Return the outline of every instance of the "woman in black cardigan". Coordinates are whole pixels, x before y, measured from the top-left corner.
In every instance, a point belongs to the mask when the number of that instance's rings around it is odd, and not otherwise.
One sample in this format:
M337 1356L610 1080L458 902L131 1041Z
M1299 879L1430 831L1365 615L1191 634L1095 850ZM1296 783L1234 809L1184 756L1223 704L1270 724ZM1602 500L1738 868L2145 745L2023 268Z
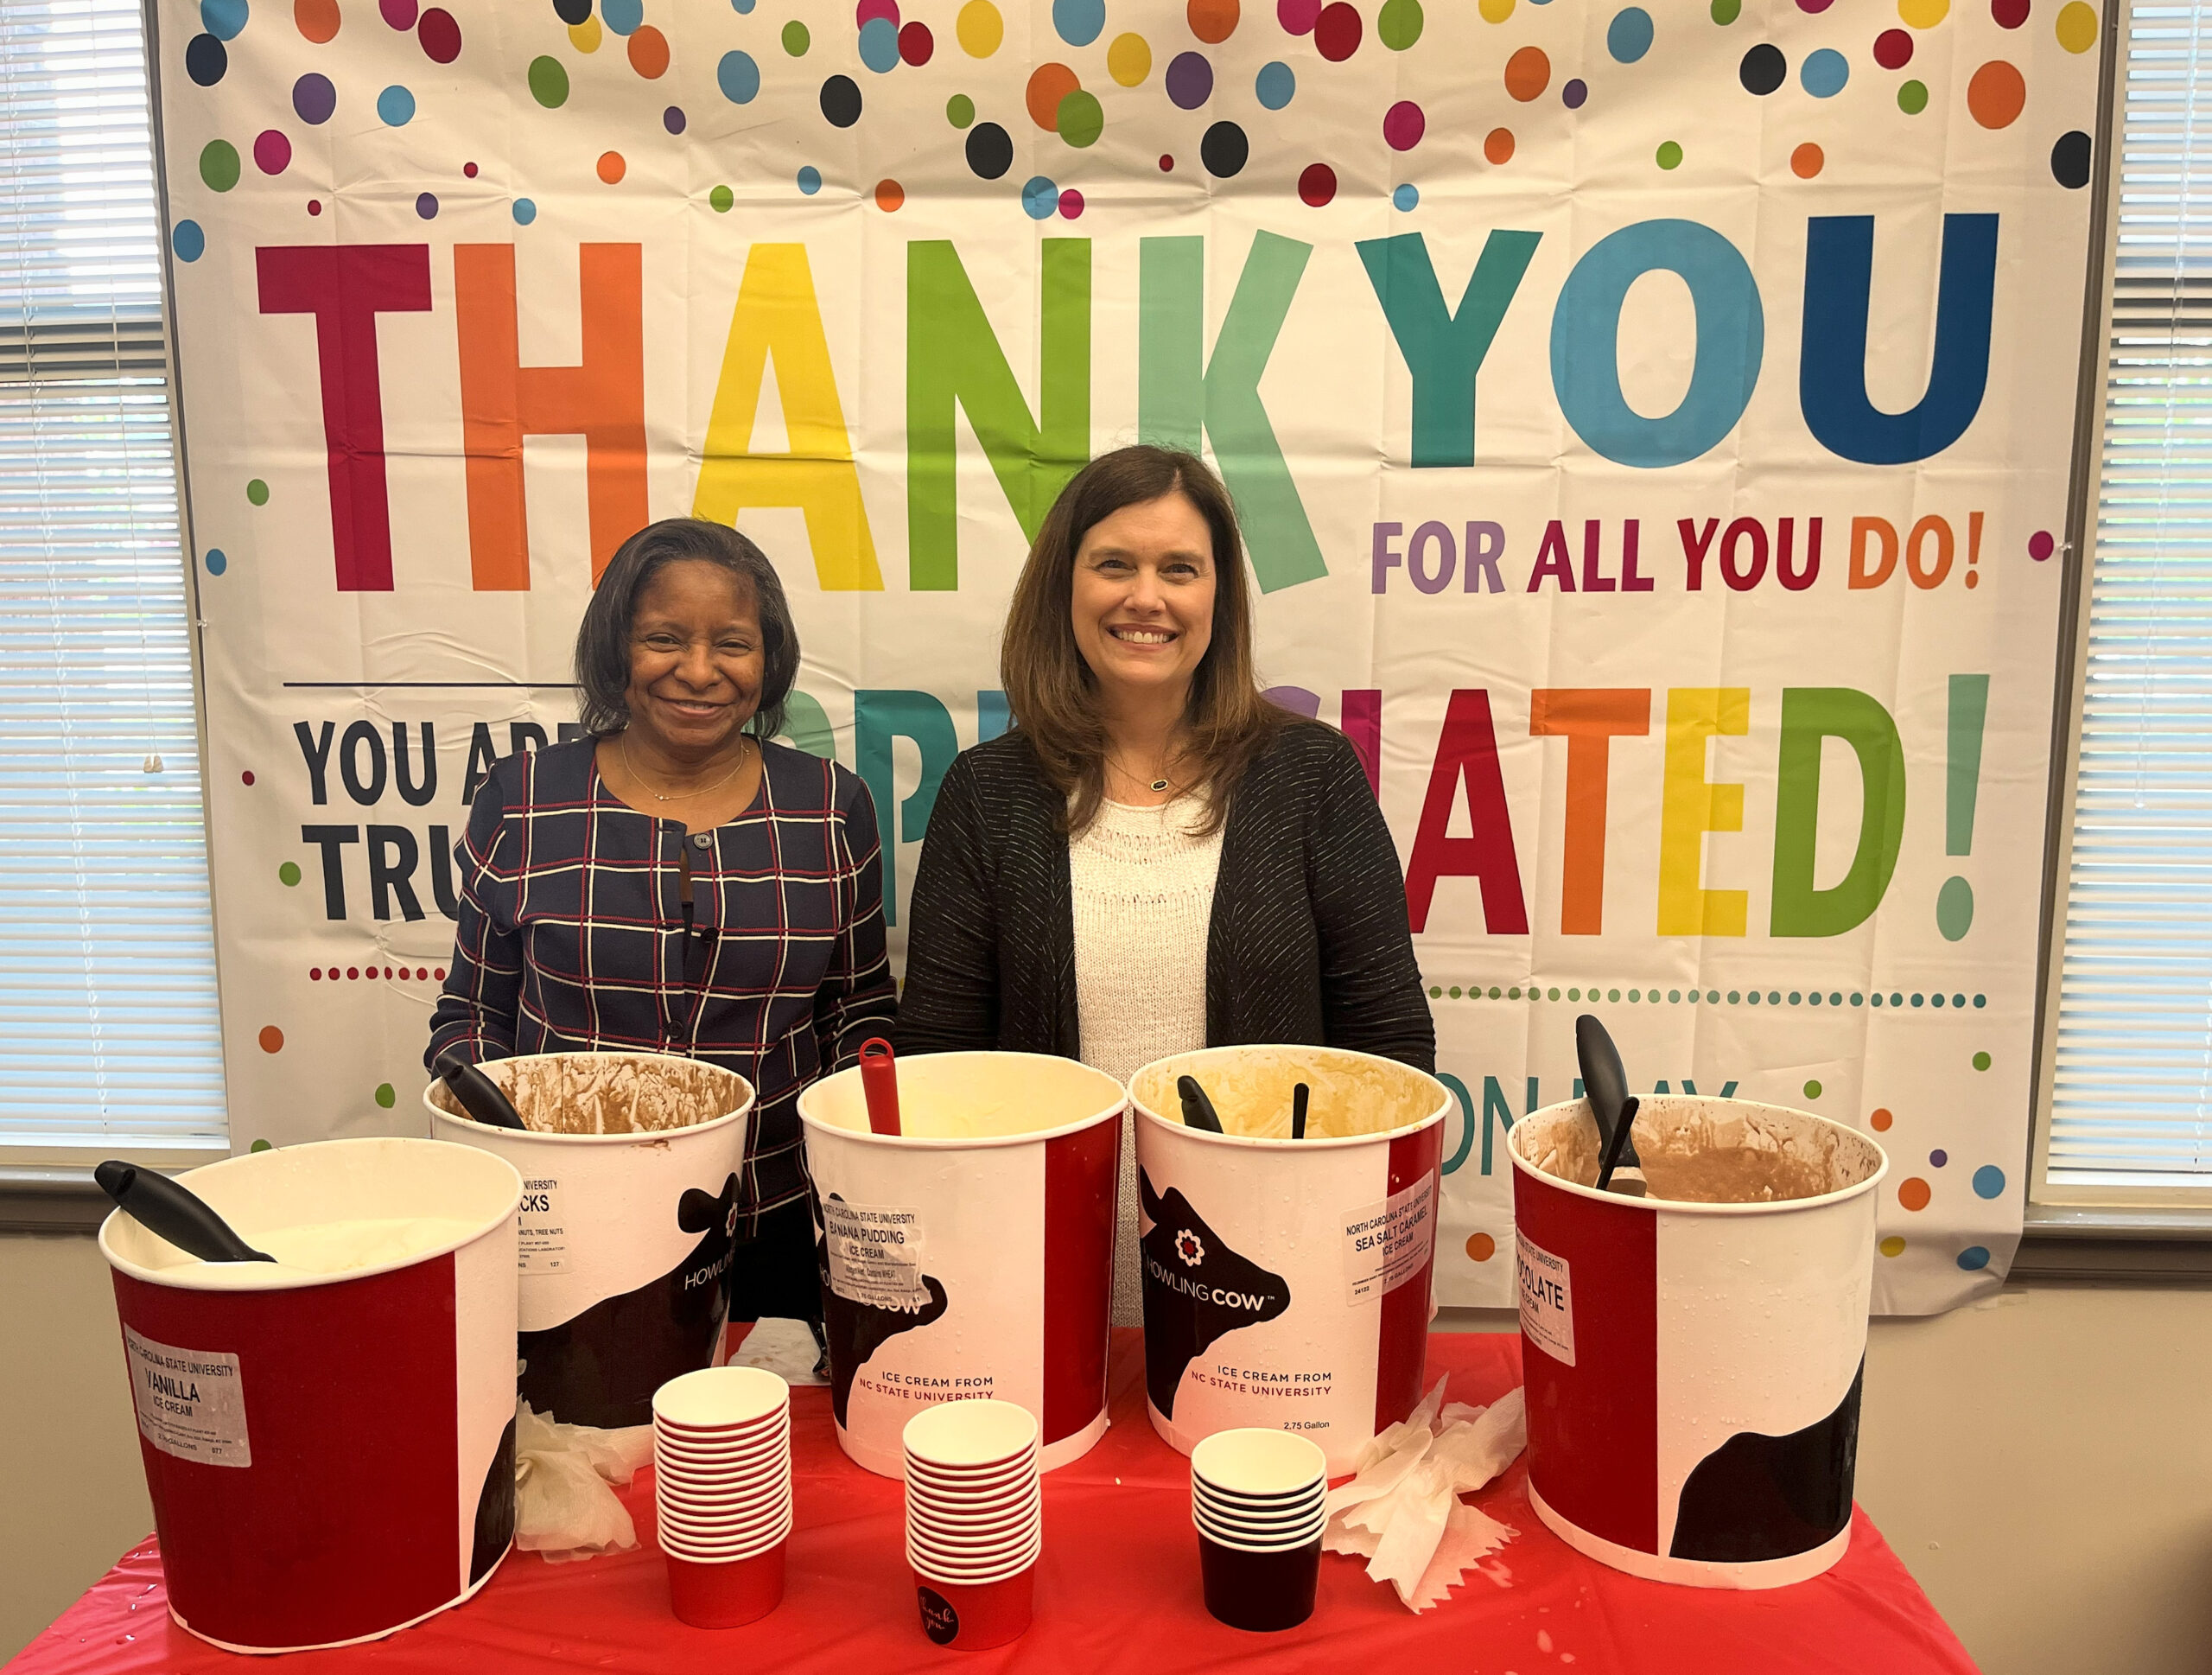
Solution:
M1074 478L1046 518L1017 584L1002 642L1002 678L1016 728L962 755L942 780L913 889L906 982L895 1037L901 1052L996 1048L1076 1057L1124 1080L1141 1065L1177 1051L1245 1042L1316 1043L1370 1052L1433 1070L1433 1029L1413 956L1400 862L1355 751L1336 729L1292 716L1264 698L1254 674L1249 584L1233 507L1218 478L1192 455L1139 446L1100 456ZM1133 1142L1125 1135L1116 1319L1137 1320Z

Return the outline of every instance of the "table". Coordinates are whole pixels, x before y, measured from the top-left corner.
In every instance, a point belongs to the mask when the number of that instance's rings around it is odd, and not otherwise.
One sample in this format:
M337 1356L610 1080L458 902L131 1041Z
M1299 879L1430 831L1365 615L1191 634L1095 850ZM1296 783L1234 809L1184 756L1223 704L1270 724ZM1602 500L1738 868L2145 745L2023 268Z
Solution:
M853 1467L837 1449L825 1389L793 1392L795 1515L785 1603L766 1620L737 1631L696 1631L669 1614L663 1564L652 1545L650 1471L625 1493L647 1545L634 1552L558 1564L514 1552L473 1602L383 1641L340 1651L296 1654L279 1665L284 1675L370 1675L371 1672L528 1675L571 1669L652 1675L791 1670L1034 1672L1329 1672L1333 1675L1447 1671L1452 1675L1860 1675L1974 1671L1974 1663L1862 1511L1854 1511L1850 1551L1827 1576L1791 1588L1748 1594L1673 1588L1630 1578L1577 1555L1542 1526L1527 1500L1525 1459L1472 1499L1519 1533L1443 1605L1416 1618L1352 1557L1325 1553L1316 1614L1300 1628L1266 1636L1225 1628L1204 1612L1188 1508L1188 1467L1147 1424L1139 1334L1119 1332L1109 1367L1112 1428L1089 1455L1046 1478L1046 1536L1033 1629L1013 1646L978 1653L938 1649L923 1638L903 1550L900 1486ZM183 1675L250 1666L191 1637L167 1618L158 1549L143 1542L8 1665L8 1675ZM1486 1404L1520 1381L1517 1334L1437 1334L1430 1339L1429 1378L1449 1373L1452 1399Z

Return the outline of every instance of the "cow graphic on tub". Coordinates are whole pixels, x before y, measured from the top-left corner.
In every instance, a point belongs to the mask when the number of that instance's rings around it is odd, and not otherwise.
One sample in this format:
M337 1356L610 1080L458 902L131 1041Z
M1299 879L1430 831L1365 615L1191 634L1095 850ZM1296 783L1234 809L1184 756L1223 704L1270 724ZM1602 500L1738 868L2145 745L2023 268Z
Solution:
M1141 1167L1138 1173L1141 1210L1153 1226L1141 1239L1147 1391L1153 1407L1172 1420L1178 1391L1191 1361L1231 1331L1274 1320L1285 1313L1291 1302L1287 1281L1244 1258L1198 1214L1177 1188L1158 1194Z

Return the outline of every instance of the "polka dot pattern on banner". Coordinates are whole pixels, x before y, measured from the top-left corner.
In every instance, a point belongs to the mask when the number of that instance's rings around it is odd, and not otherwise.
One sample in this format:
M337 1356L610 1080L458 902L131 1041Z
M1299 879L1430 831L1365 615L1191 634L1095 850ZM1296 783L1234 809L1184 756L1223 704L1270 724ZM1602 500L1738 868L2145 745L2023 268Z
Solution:
M571 43L579 52L588 54L595 54L602 43L604 33L597 16L587 15L582 22L571 26L568 31Z
M418 16L418 0L379 0L379 13L388 26L395 31L407 32L415 27Z
M1497 1239L1489 1233L1478 1232L1470 1236L1465 1244L1469 1258L1478 1263L1490 1261L1497 1251Z
M2015 29L2024 24L2030 16L2031 0L1992 0L1991 9L1993 18L2001 29Z
M1186 20L1192 35L1207 44L1221 44L1233 34L1240 20L1241 7L1238 0L1187 0Z
M534 222L537 211L534 201L526 197L516 199L512 208L512 220L519 226L529 226Z
M687 127L687 118L684 111L678 106L669 106L663 111L663 127L671 136L681 136Z
M956 36L963 51L978 60L994 55L1003 40L1004 23L997 7L988 0L967 0L957 16Z
M830 78L822 84L818 100L823 117L834 126L842 129L850 128L859 121L863 107L860 87L850 77L839 74Z
M1376 18L1376 35L1385 48L1395 52L1406 52L1419 41L1425 27L1425 16L1420 0L1386 0Z
M1639 7L1627 7L1616 13L1607 27L1606 43L1609 54L1618 63L1630 64L1639 61L1649 52L1656 35L1651 14Z
M1059 213L1065 219L1071 220L1080 218L1084 211L1084 201L1080 190L1071 188L1062 191L1058 201Z
M1419 144L1425 132L1425 116L1420 105L1409 100L1396 103L1384 114L1382 131L1386 143L1393 150L1405 153Z
M803 22L794 19L786 22L780 32L780 44L787 55L793 58L804 57L810 47L810 32Z
M1484 153L1486 161L1496 167L1510 162L1516 150L1516 138L1510 130L1501 127L1491 131L1484 137Z
M1991 1252L1985 1246L1973 1245L1961 1251L1956 1259L1958 1267L1963 1271L1972 1272L1986 1269L1992 1258Z
M895 180L886 179L877 184L873 195L876 208L885 213L894 213L903 206L906 197L903 187Z
M1949 0L1898 0L1898 15L1904 22L1916 30L1926 30L1935 28L1948 14Z
M393 85L385 87L378 96L376 107L379 118L387 125L396 127L404 126L413 118L416 107L414 94L404 86ZM565 99L567 88L564 73L561 79L561 98ZM560 99L550 101L541 99L541 103L558 104Z
M626 48L626 56L632 70L644 80L657 80L668 71L671 61L671 49L664 35L657 29L645 24L629 35Z
M708 200L710 208L718 214L728 213L734 206L734 195L733 189L726 183L718 183L709 192Z
M1901 84L1897 92L1897 103L1901 111L1909 115L1918 115L1926 110L1929 100L1929 90L1923 83L1916 79Z
M797 172L796 184L802 194L810 196L819 193L823 184L823 178L818 169L811 165L804 165ZM728 192L728 188L718 188L717 192Z
M1519 103L1530 102L1541 96L1548 84L1550 71L1549 59L1541 48L1528 46L1516 50L1508 60L1504 72L1504 86L1510 97Z
M2028 552L2032 560L2042 562L2048 560L2056 549L2054 538L2049 531L2037 531L2028 540Z
M1901 69L1910 63L1914 51L1913 36L1902 28L1884 30L1876 39L1872 50L1875 61L1880 67L1890 70Z
M202 182L212 190L219 193L230 191L238 183L242 173L241 159L235 147L226 141L217 139L208 143L200 155L198 167Z
M957 130L964 130L973 123L976 112L973 100L966 94L955 94L946 103L946 117L949 124Z
M2025 80L2013 65L2002 60L1993 60L1976 69L1968 82L1967 101L1969 113L1980 126L1994 131L2004 129L2018 118L2024 106L2026 93Z
M1733 23L1740 15L1741 0L1713 0L1709 9L1709 15L1714 23L1724 26Z
M930 62L934 54L934 35L927 26L918 20L906 24L899 30L898 43L900 60L911 67L919 67Z
M257 167L264 174L273 176L283 173L291 161L292 149L289 138L280 131L269 129L257 136L254 143L253 153Z
M2056 35L2060 46L2069 53L2078 54L2088 52L2095 44L2100 27L2097 11L2082 0L2070 0L2058 11L2055 23Z
M296 28L303 38L315 45L327 44L338 35L343 20L336 0L294 0L293 14Z
M1900 1236L1891 1235L1882 1238L1878 1247L1882 1256L1891 1258L1901 1256L1907 1247L1907 1241Z
M434 8L422 13L416 25L416 38L426 55L434 62L442 65L454 63L461 54L463 41L459 24L451 13L442 9Z
M896 26L887 19L876 17L869 20L859 31L858 51L864 67L876 73L887 73L900 63Z
M970 170L981 179L995 180L1003 177L1012 165L1013 146L1010 136L1003 127L994 122L984 122L969 130L963 150Z
M1277 61L1263 65L1255 78L1255 97L1262 108L1272 111L1284 109L1295 95L1296 76L1287 64Z
M1040 220L1049 219L1058 211L1058 188L1056 183L1046 177L1037 176L1026 182L1021 190L1021 202L1025 212L1033 219Z
M1087 148L1096 143L1104 131L1104 114L1096 97L1080 87L1064 96L1055 114L1054 127L1064 142L1073 148Z
M1277 0L1277 17L1280 27L1293 36L1302 36L1313 32L1324 0Z
M203 563L210 576L222 576L229 566L226 554L220 548L211 548L203 555ZM251 778L250 774L245 776L245 783L251 784Z
M1179 109L1191 111L1207 102L1213 90L1213 73L1210 61L1203 55L1192 51L1178 54L1168 65L1163 83L1170 101Z
M1316 48L1323 59L1332 63L1346 61L1356 53L1361 42L1363 29L1360 12L1344 0L1336 0L1323 7L1317 16L1313 30Z
M1059 38L1071 47L1086 47L1096 40L1104 27L1105 10L1103 0L1053 0L1052 13L1054 29Z
M1796 147L1791 153L1790 165L1793 174L1801 179L1809 180L1817 176L1824 167L1825 158L1821 148L1815 143L1805 143Z
M435 195L427 191L419 194L415 201L415 209L419 218L427 220L435 219L439 211L439 201Z
M284 1044L283 1032L274 1024L264 1026L259 1031L257 1037L258 1047L266 1054L274 1054L281 1051Z
M336 109L336 92L334 85L327 77L311 73L299 78L293 86L291 95L293 109L301 120L312 125L318 125L328 120Z
M1769 43L1759 43L1746 51L1738 65L1738 80L1744 88L1753 95L1763 97L1770 94L1782 86L1787 76L1787 61L1779 48Z
M1574 78L1564 84L1561 90L1561 102L1568 110L1579 110L1586 103L1588 92L1586 83L1580 78Z
M228 70L228 54L223 42L213 35L202 33L188 42L185 53L185 64L188 75L194 84L205 87L218 85Z
M1310 207L1321 208L1333 201L1338 183L1334 171L1327 163L1317 162L1306 166L1299 175L1298 188L1301 201Z
M1916 1175L1903 1181L1897 1188L1897 1196L1899 1203L1906 1211L1917 1213L1926 1208L1932 1199L1932 1190L1928 1181Z
M1813 52L1805 58L1800 70L1800 82L1805 92L1817 99L1829 99L1842 91L1849 80L1849 63L1843 54L1833 49L1824 48Z
M721 92L732 104L748 105L760 92L762 76L756 61L742 50L732 50L724 54L717 63L716 81Z
M245 486L245 495L250 503L257 507L266 505L270 498L270 491L266 481L257 477L249 481Z
M1071 67L1058 62L1046 62L1032 72L1025 90L1025 105L1033 124L1045 131L1056 131L1058 112L1062 99L1080 87L1079 79Z
M1249 142L1243 128L1233 121L1219 121L1209 127L1201 139L1200 160L1209 174L1218 179L1232 178L1242 171L1249 157Z
M1141 85L1149 74L1152 64L1152 54L1149 45L1141 36L1133 34L1123 34L1116 37L1109 48L1107 61L1109 77L1120 86L1133 87Z
M620 152L610 150L601 154L596 162L595 171L599 179L604 183L609 185L618 184L625 178L626 172L626 161Z
M302 870L296 862L287 861L281 864L277 870L277 876L280 882L288 888L296 887L302 876Z
M1679 167L1684 159L1683 148L1676 142L1669 140L1660 144L1655 154L1655 160L1660 169L1670 171Z
M1410 212L1418 206L1420 195L1417 187L1408 183L1400 185L1394 189L1392 198L1394 207L1402 212Z
M2090 180L2093 150L2090 136L2083 131L2071 131L2063 136L2054 143L2050 156L2050 167L2054 179L2061 185L2071 189L2078 189L2086 186ZM2034 556L2040 557L2049 557L2046 552ZM2049 537L2045 535L2039 538L2048 543Z

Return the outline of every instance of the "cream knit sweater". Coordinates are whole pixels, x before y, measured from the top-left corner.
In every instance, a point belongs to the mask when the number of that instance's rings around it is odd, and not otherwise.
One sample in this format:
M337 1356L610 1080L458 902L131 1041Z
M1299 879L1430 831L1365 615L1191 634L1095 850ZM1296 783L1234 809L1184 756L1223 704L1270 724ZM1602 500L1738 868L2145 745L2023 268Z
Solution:
M1205 1047L1206 949L1221 850L1221 832L1200 838L1190 831L1203 817L1203 802L1184 797L1160 808L1142 808L1106 801L1089 829L1071 841L1069 852L1079 1038L1083 1061L1126 1082L1136 1069L1158 1058ZM1114 1323L1141 1325L1135 1137L1132 1118L1125 1118L1115 1260Z

